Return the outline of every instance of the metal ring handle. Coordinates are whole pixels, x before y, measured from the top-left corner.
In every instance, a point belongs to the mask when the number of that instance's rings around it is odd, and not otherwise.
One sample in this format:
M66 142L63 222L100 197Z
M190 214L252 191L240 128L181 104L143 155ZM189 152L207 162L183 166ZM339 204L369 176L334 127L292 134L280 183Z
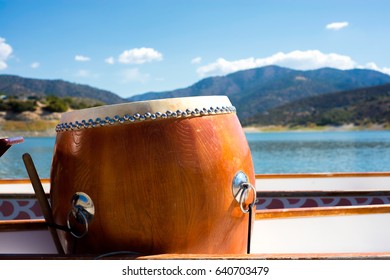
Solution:
M77 220L78 217L82 217L83 221L83 224L85 224L85 229L83 233L81 234L76 234L72 229L70 222L70 216L73 212L74 211L70 210L67 216L67 226L70 232L75 238L79 238L79 239L84 237L88 232L88 220L86 216L83 211L77 211L75 215L74 215ZM77 219L76 217L77 215Z
M240 208L243 213L248 213L251 207L253 207L256 201L257 197L256 190L254 186L252 184L248 183L242 183L239 191L241 191L239 202ZM253 192L253 200L249 205L248 209L244 209L243 203L244 205L245 201L245 195L248 190L249 187Z

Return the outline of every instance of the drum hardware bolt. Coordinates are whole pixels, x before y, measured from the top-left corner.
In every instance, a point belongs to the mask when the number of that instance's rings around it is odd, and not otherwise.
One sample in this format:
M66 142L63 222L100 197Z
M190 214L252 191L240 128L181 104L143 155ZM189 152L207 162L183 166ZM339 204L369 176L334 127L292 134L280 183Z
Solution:
M81 192L78 192L73 195L71 202L72 204L72 208L69 212L67 218L67 226L70 232L73 236L77 238L81 238L85 236L88 232L89 228L89 224L93 219L95 213L95 209L94 204L91 198L85 193ZM84 230L82 233L78 233L73 230L70 221L72 215L75 221L84 226Z
M95 127L96 126L94 121L91 119L90 120L89 118L88 123L91 127Z
M58 124L56 127L56 132L68 131L73 130L86 129L91 127L94 128L99 126L112 125L116 123L123 124L125 121L136 122L134 121L155 120L159 118L165 119L168 118L181 118L203 116L207 115L220 114L232 113L236 112L236 108L233 106L224 106L220 107L216 107L204 108L200 110L196 107L193 111L187 108L185 111L179 110L173 111L169 110L164 113L158 112L154 113L148 112L141 114L137 113L133 115L126 114L122 117L116 114L113 118L106 116L103 120L99 117L94 120L90 119L89 118L88 122L84 120L80 121L65 123Z
M113 125L115 122L115 120L108 117L106 117L105 120L105 122L111 125Z
M82 122L81 127L89 128L90 125L89 124L86 120L82 120L81 124Z
M255 187L251 184L250 184L247 176L244 172L240 171L238 172L237 172L233 179L232 186L233 197L234 197L239 204L240 208L243 213L247 213L251 210L249 209L254 206L256 201L256 191ZM251 189L253 192L253 201L248 205L250 206L246 209L244 208L244 204L247 198L248 198L248 194Z

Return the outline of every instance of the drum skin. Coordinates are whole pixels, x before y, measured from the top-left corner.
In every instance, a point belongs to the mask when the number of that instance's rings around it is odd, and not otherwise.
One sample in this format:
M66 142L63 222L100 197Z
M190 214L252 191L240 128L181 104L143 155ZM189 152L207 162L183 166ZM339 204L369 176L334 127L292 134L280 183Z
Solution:
M179 253L188 254L237 254L246 253L248 234L249 215L242 212L239 205L232 193L232 181L237 171L243 171L248 177L250 183L255 184L255 178L251 155L243 130L235 113L139 122L60 132L57 133L51 172L51 205L56 224L66 225L72 197L77 192L84 192L90 196L95 206L95 216L89 224L88 235L78 240L65 231L57 230L65 253L90 254L100 254L118 251L129 251L145 254ZM245 203L250 203L254 198L250 193Z

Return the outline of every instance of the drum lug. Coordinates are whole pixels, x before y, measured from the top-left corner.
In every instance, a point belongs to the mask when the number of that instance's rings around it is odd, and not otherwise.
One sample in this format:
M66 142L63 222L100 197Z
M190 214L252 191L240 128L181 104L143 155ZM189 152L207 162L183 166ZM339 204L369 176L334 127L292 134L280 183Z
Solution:
M240 193L242 190L242 185L248 183L248 178L246 174L244 172L240 171L236 173L233 179L232 185L232 189L233 195L236 201L239 202L240 202ZM248 195L247 191L244 196L245 201L246 200Z
M232 190L233 196L237 202L238 202L243 213L248 213L250 208L254 206L256 201L256 191L255 187L251 184L250 183L247 176L244 172L240 171L238 172L237 172L233 179L232 184ZM244 204L248 197L249 191L252 190L253 192L253 201L248 205L250 206L246 209L245 210Z
M67 225L72 235L77 238L81 238L85 236L88 232L89 224L94 218L95 210L94 204L92 200L86 193L80 192L76 192L73 196L71 201L72 205L72 209L68 212ZM72 228L70 220L71 215L75 221L84 226L84 231L81 233L76 233Z

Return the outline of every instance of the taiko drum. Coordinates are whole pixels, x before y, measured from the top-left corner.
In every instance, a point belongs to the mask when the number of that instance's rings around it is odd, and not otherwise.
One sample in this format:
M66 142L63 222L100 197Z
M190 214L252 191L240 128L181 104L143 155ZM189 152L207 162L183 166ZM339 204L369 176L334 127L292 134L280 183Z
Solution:
M104 106L64 113L58 126L51 171L51 190L50 195L52 210L56 224L67 226L68 231L58 230L59 238L66 253L88 254L101 254L119 251L129 251L141 254L185 253L222 254L237 254L247 252L248 230L253 221L242 209L248 208L255 195L250 190L235 193L233 185L238 172L245 177L248 183L254 185L255 179L250 149L234 108L226 96L213 96L164 99Z

